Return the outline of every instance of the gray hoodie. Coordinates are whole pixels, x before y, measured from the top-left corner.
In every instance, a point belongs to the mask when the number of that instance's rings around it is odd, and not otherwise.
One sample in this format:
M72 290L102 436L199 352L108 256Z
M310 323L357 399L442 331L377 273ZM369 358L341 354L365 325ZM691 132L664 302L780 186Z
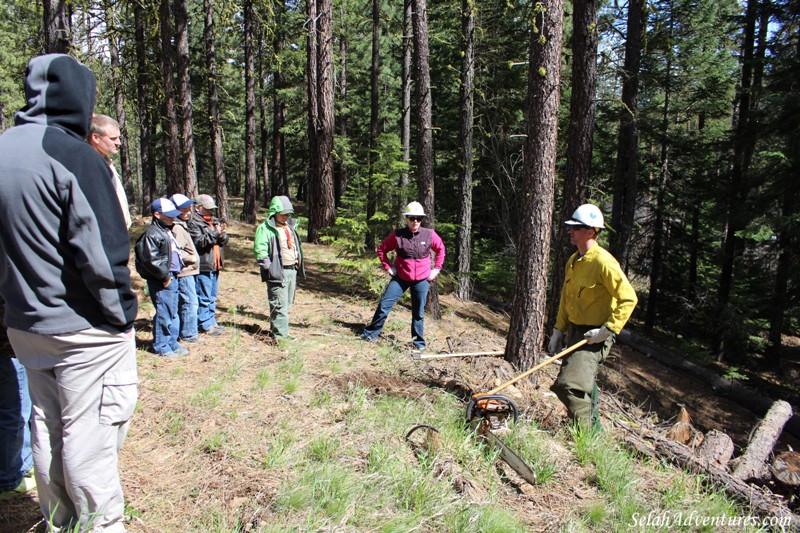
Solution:
M100 155L84 141L88 131L95 100L95 77L88 68L66 55L52 54L33 58L27 68L25 82L26 106L15 114L15 126L0 135L0 210L4 218L0 228L0 295L6 302L6 323L8 327L41 334L58 334L105 326L121 331L129 330L137 314L136 295L132 292L128 262L130 242L111 178L111 171Z

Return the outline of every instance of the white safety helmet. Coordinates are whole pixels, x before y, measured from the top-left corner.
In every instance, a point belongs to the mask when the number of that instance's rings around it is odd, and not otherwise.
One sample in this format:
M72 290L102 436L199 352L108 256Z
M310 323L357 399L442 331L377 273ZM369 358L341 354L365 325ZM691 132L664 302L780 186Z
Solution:
M576 209L569 220L565 221L565 224L572 225L581 225L594 228L605 228L603 214L597 206L590 204L583 204Z
M423 207L419 202L413 201L408 204L405 208L403 214L405 216L426 216Z

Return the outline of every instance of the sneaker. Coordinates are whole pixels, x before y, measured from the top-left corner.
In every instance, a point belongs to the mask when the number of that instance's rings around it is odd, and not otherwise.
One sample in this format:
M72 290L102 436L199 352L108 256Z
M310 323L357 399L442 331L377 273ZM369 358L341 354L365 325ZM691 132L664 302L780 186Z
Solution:
M157 354L161 357L166 358L175 358L180 357L181 353L180 355L177 351L170 351Z
M377 342L377 337L375 338L369 337L365 335L361 334L363 335L359 335L359 337L362 341L369 342Z
M188 356L190 352L186 347L180 346L175 350L175 354L176 352L178 356Z
M206 333L211 336L217 336L221 334L227 329L223 326L216 325L211 328L204 333Z
M36 489L36 482L33 476L33 472L31 469L23 478L16 488L0 493L0 500L20 498L25 496Z
M186 339L186 338L181 339L182 342L193 344L197 344L201 345L205 344L205 341L198 336L190 339Z

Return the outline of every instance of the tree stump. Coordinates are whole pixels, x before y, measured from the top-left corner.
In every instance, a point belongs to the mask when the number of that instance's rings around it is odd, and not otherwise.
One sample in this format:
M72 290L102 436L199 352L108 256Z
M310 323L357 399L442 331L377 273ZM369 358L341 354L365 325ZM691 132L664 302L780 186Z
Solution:
M786 451L777 455L770 468L773 475L776 480L785 485L793 487L800 486L800 453L792 451Z
M758 424L745 452L737 461L737 465L733 473L734 477L744 480L762 480L768 477L769 470L766 464L775 444L776 443L785 424L792 416L792 409L790 404L781 400L775 402L762 420Z
M727 465L731 458L734 451L734 445L731 439L727 434L714 430L710 430L706 435L702 443L697 449L696 453L699 458L707 462L723 469L727 468Z

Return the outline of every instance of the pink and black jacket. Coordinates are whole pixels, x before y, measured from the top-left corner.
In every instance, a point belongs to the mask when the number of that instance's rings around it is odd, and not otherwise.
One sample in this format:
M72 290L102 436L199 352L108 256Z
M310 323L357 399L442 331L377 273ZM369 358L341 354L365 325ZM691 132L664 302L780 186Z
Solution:
M386 255L392 251L396 251L396 257L394 267L398 276L405 281L420 281L428 278L431 273L430 251L435 252L435 262L434 269L441 270L445 256L445 247L443 241L434 230L427 228L420 228L417 233L413 233L407 228L400 228L391 233L387 238L382 241L377 250L377 254L384 268L389 272L393 268Z

